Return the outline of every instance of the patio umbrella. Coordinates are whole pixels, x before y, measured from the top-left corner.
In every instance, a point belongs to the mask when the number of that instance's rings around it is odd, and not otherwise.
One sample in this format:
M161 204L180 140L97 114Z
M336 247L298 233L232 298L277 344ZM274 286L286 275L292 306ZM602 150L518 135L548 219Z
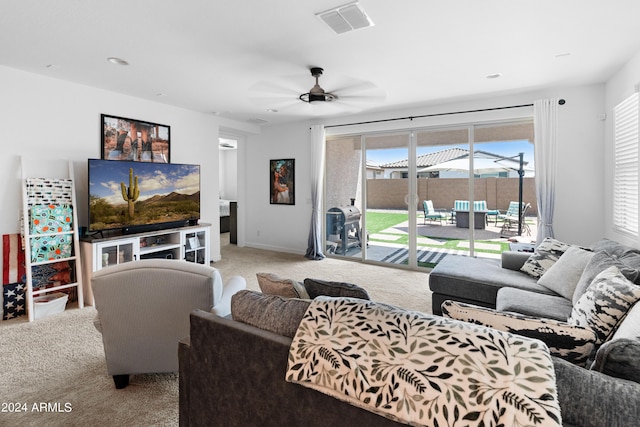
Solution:
M519 161L513 161L509 159L495 159L474 157L473 161L474 165L473 172L478 175L510 171L517 171L519 175L519 205L522 210L522 196L523 178L526 171L534 171L534 169L525 167L523 160L523 153L519 153ZM421 169L416 172L450 171L469 171L469 158L459 158L450 160ZM521 213L518 219L518 236L522 233Z
M497 159L481 158L474 158L474 174L486 174L510 171L520 171L519 163L515 161ZM447 161L424 168L418 170L418 172L449 171L469 171L469 158L460 158ZM522 171L532 171L534 170L523 166Z

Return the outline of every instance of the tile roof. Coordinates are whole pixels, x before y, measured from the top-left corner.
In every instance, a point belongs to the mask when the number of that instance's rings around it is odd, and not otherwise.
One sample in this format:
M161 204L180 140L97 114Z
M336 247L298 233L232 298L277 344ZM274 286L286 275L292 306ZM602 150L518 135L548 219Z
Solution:
M449 148L443 150L418 156L416 160L416 166L419 168L427 167L445 162L451 160L461 158L465 158L469 156L469 150L458 148ZM485 151L477 150L475 153L475 158L482 158L499 159L508 161L517 162L514 158L507 158L503 156ZM383 168L408 168L408 159L402 159L404 160L395 161L380 165ZM526 165L530 162L523 162Z
M450 148L423 155L417 157L416 161L417 167L426 167L441 163L450 160L466 156L468 156L469 152L468 150L457 148ZM408 159L403 159L405 160L395 161L380 165L382 168L408 168Z

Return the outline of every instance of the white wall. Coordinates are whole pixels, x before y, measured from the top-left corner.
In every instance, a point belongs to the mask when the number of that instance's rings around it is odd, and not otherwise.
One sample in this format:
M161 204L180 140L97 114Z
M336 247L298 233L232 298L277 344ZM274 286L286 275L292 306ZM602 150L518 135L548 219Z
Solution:
M604 157L605 172L604 181L606 195L604 199L605 217L605 222L606 226L605 231L606 237L622 242L635 247L640 248L640 238L626 235L616 232L612 229L613 219L613 201L612 197L613 193L613 173L614 165L613 110L615 106L636 91L640 82L640 50L636 55L629 60L606 84L605 97L605 112L607 116L606 123L606 142L603 153Z
M19 210L21 205L19 155L28 154L73 159L76 170L80 208L86 206L86 158L99 157L100 135L100 114L105 113L171 125L171 162L202 164L202 221L212 223L212 258L220 258L219 237L218 200L220 187L218 137L220 128L236 130L245 137L237 153L238 171L239 244L300 254L306 251L311 212L309 166L309 122L267 127L260 134L256 127L158 103L0 67L0 122L4 131L0 139L3 150L0 166L2 211L0 226L1 234L19 232ZM323 122L328 125L386 118L515 105L555 96L565 98L567 103L560 107L559 165L554 226L557 239L588 245L605 235L606 189L611 190L604 167L611 162L605 155L605 122L598 117L606 111L610 115L612 103L623 93L632 90L634 76L640 76L640 58L637 56L606 85L606 109L604 85L558 88L535 92L429 106L394 112L343 117ZM269 159L294 158L296 162L295 176L296 202L295 206L269 205ZM448 116L440 119L413 120L414 127L451 122L461 117ZM80 209L81 224L86 224L86 209ZM482 114L469 117L471 121L482 119ZM405 127L403 123L393 123L397 127ZM611 143L608 130L607 147ZM338 128L345 133L349 128Z
M407 116L488 108L532 103L537 99L560 97L567 101L560 109L557 192L554 227L557 239L587 245L604 236L604 189L603 180L604 122L598 117L604 110L604 84L579 87L565 87L515 95L452 103L374 115L351 116L325 121L325 125L338 124ZM247 181L246 206L246 244L250 246L303 254L306 250L311 208L310 203L310 180L307 171L309 147L309 123L268 127L262 134L249 137L246 164ZM281 157L296 159L296 206L269 205L268 190L268 160ZM368 126L368 129L387 130L391 128L415 127L450 124L460 120L476 121L486 119L490 115L481 113L465 116L450 116ZM364 128L347 127L328 129L331 134L356 133ZM519 111L507 111L502 116L520 117L533 112L530 108Z
M0 159L0 203L3 208L0 214L0 234L19 233L19 220L22 203L21 186L20 155L54 160L65 159L73 160L76 177L76 189L79 207L78 212L80 225L87 225L87 158L100 158L100 114L104 113L169 125L171 129L171 162L201 164L201 222L212 223L211 255L215 260L220 258L218 202L218 136L219 124L216 117L141 99L23 72L0 66L0 122L2 130L0 141L2 152ZM45 168L37 172L44 177L50 177L51 170Z
M310 123L267 127L258 135L252 135L247 138L244 170L246 174L246 191L244 207L246 218L244 239L247 246L293 253L305 254L310 224L311 204L309 166L310 144ZM295 205L270 205L270 159L295 158ZM237 208L241 209L242 202Z
M238 175L237 160L237 150L226 149L224 150L219 150L220 155L219 158L219 172L220 198L230 200L237 200L238 196L237 173Z

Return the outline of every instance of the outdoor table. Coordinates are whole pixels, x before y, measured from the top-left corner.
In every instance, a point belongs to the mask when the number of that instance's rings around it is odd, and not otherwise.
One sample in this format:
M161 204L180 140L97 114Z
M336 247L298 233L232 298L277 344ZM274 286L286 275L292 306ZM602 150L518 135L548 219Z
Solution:
M461 228L469 228L469 211L463 211L457 210L455 215L456 221L456 227ZM485 229L486 221L486 217L487 211L474 211L474 229Z

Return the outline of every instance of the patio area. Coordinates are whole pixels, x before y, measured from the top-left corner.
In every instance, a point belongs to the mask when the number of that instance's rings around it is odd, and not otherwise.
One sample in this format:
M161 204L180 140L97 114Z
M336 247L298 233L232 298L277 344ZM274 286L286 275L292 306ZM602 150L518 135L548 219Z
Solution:
M422 212L417 217L417 260L420 267L432 268L446 256L451 255L461 255L468 256L470 253L469 228L458 228L455 223L450 220L424 222ZM537 233L537 221L535 217L527 217L525 223L522 236L517 236L517 224L508 230L503 230L503 223L499 221L495 224L494 218L490 218L484 229L474 229L474 252L477 257L500 258L502 252L511 249L519 250L526 247L534 240ZM408 264L408 221L399 220L396 224L382 228L371 230L368 235L367 260L399 264ZM407 211L377 210L368 210L367 215L367 222L371 218L377 221L370 221L376 225L386 221L378 221L378 217L382 216L388 222L394 222L394 218L399 219L407 218ZM352 247L343 256L361 258L363 254L360 247Z

